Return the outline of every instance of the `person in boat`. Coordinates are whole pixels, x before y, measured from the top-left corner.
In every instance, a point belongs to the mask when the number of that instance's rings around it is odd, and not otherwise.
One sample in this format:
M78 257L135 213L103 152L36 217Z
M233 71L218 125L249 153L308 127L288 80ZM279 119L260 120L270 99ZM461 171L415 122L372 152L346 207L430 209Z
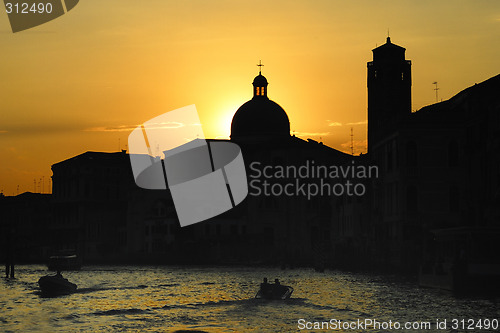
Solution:
M55 277L60 278L62 279L63 277L60 270L57 270L57 272L55 276Z
M270 292L271 288L271 286L268 282L268 281L267 277L264 277L263 281L264 282L260 284L261 293L265 295Z
M278 299L289 289L285 286L280 284L279 278L278 280L276 277L272 290L274 299Z

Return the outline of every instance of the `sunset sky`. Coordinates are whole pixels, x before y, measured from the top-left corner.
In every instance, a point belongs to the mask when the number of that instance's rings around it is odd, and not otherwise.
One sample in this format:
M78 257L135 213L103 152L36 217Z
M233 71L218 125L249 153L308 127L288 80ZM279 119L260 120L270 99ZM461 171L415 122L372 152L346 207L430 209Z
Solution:
M258 73L257 63L262 59L262 73L269 81L268 96L283 107L289 116L292 130L297 136L319 140L337 149L349 151L351 126L354 130L356 153L366 150L366 121L367 115L366 62L371 60L373 48L384 43L389 29L392 42L406 48L407 59L412 60L413 92L413 110L435 102L434 80L438 82L440 99L447 99L476 82L483 81L500 73L500 1L420 0L375 1L293 0L280 1L190 0L177 1L159 0L83 0L70 12L55 20L35 28L12 34L6 13L0 15L0 191L10 196L27 191L35 191L34 182L44 177L44 192L49 192L50 165L87 151L117 151L125 148L128 136L134 127L165 112L192 104L196 104L206 138L228 138L231 119L238 107L252 97L252 80Z

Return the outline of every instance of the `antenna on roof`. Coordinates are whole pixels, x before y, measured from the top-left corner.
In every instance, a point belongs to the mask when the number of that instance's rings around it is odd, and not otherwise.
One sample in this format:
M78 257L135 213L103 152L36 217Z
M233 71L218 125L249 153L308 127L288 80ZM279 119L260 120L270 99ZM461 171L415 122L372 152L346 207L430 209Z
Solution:
M351 150L351 154L353 157L354 153L353 140L353 127L351 127L351 147L350 145Z
M435 89L436 99L436 104L438 101L438 90L439 90L438 86L438 82L436 81L432 83L435 85L434 91Z
M160 156L160 145L158 144L156 145L155 156Z

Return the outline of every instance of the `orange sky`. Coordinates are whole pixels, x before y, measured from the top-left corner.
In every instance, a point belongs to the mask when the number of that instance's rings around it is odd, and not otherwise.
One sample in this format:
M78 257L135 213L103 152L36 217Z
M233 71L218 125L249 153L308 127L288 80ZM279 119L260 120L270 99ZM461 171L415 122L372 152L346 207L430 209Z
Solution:
M6 14L0 15L0 191L10 195L34 189L34 180L45 179L45 192L49 191L50 165L86 151L116 151L124 148L131 129L142 122L176 108L196 103L206 138L228 137L231 118L237 108L252 96L252 80L258 73L257 63L262 58L263 72L269 82L268 95L288 112L293 131L299 136L320 140L337 149L348 151L352 126L358 153L364 151L366 144L366 62L371 60L371 49L385 42L388 27L393 42L406 48L407 59L412 60L413 90L413 110L435 102L434 81L439 81L439 99L447 99L466 87L500 73L500 1L429 0L359 1L309 0L263 1L207 0L187 1L85 0L67 14L44 25L15 34L11 32Z

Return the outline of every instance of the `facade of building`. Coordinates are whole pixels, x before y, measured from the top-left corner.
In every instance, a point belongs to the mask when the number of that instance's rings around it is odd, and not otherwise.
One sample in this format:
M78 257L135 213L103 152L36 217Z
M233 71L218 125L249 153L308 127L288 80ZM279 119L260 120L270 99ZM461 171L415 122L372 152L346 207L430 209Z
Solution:
M493 153L500 147L500 99L496 92L500 91L500 75L466 89L449 100L425 107L415 112L411 113L411 82L410 61L404 58L404 48L394 45L388 37L387 43L373 50L373 61L368 62L368 163L378 165L381 177L371 182L371 194L353 206L348 204L342 205L340 212L346 212L336 220L339 225L343 219L349 220L351 233L339 232L337 243L343 250L345 260L358 263L370 258L365 266L386 267L415 273L427 261L435 262L441 260L436 252L436 233L452 233L465 228L489 228L488 232L497 234L500 223L500 184L498 180L500 170L498 154ZM487 242L482 242L485 248L493 246ZM457 248L449 251L461 251Z
M51 198L50 194L45 194L26 192L15 196L6 196L0 195L0 260L11 260L15 263L34 263L42 261L50 256L51 234L49 230L52 219Z
M124 151L115 153L87 152L52 165L53 174L52 179L53 186L52 197L53 218L50 230L52 237L52 245L54 252L75 252L84 260L118 260L125 252L127 241L127 220L128 198L130 190L134 185L128 155Z

